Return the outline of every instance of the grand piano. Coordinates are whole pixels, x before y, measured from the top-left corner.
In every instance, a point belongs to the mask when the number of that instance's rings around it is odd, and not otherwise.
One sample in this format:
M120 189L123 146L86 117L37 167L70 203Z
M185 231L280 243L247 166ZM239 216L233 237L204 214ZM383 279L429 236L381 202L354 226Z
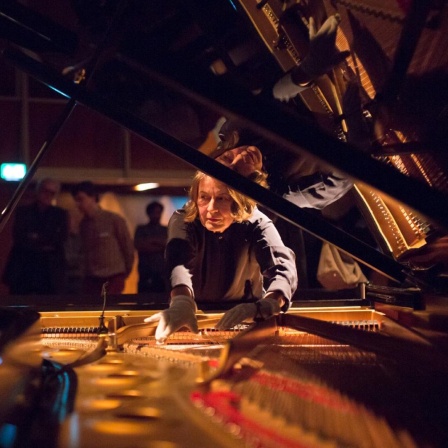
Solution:
M444 49L447 10L444 2L224 0L179 2L97 1L72 1L68 3L79 19L79 31L68 30L20 2L4 1L0 7L5 61L67 98L67 105L1 217L3 226L35 173L41 159L77 105L88 107L194 166L254 198L263 207L286 222L334 246L389 280L388 285L362 284L342 291L302 290L288 313L257 323L248 322L228 331L215 331L214 324L229 304L199 304L199 336L180 330L163 345L156 345L153 326L142 321L161 307L149 297L136 301L103 295L101 303L82 304L7 303L1 310L1 365L0 446L5 447L194 447L198 446L313 447L443 447L448 445L448 388L448 325L446 280L443 263L423 268L411 258L444 238L447 229L446 136L446 53ZM256 134L285 151L285 156L306 157L352 176L357 204L378 243L375 247L230 170L190 144L152 122L146 108L151 96L165 92L196 106L206 115L239 118ZM308 49L308 28L311 15L319 24L336 12L342 19L335 43L339 49L352 51L342 66L317 79L308 89L286 104L272 99L272 85L301 62ZM347 73L359 81L363 116L375 135L366 151L347 141L350 121L342 109ZM429 81L432 88L422 91L425 100L414 98Z

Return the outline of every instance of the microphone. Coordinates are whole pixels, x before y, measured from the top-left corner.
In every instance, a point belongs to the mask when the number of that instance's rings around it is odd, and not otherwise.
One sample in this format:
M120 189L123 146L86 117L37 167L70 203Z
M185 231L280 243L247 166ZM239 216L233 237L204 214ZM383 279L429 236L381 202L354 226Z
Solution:
M101 294L103 298L103 305L102 312L99 318L99 323L98 334L107 334L108 330L104 323L104 317L107 298L107 287L109 283L110 282L104 282L102 286Z

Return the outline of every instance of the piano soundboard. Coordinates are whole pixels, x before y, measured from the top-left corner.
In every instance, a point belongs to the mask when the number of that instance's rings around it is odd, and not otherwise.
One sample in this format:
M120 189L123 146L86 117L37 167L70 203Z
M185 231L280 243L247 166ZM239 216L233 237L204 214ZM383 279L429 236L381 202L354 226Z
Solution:
M67 389L74 388L71 410L64 410L54 441L57 448L94 447L122 448L131 447L317 447L441 447L448 441L445 420L447 408L445 379L447 361L427 339L392 320L383 313L367 307L349 307L299 309L256 324L247 323L226 332L213 329L221 313L203 312L198 313L199 334L183 331L176 332L161 346L154 339L155 325L144 323L143 319L156 311L105 311L101 327L98 312L42 312L40 317L42 353L43 360L59 367L53 373ZM76 380L62 379L71 372Z

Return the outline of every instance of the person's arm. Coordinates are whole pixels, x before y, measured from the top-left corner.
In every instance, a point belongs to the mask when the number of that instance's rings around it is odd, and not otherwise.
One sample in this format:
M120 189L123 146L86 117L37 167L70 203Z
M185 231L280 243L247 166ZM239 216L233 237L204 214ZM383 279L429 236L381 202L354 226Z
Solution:
M273 97L282 101L286 101L294 97L308 87L317 78L327 73L346 58L350 53L349 51L339 52L335 45L337 28L340 22L340 16L336 14L327 18L323 25L317 31L313 17L309 18L309 53L304 57L302 62L279 80L273 87Z
M267 293L266 293L263 299L271 299L276 302L277 302L281 310L282 309L283 309L287 303L287 300L284 295L281 291L271 291Z
M171 299L177 296L185 296L190 297L193 299L194 296L192 291L189 287L182 285L180 285L173 288L172 289L170 293L170 297Z
M271 220L265 215L257 210L254 214L255 228L254 240L257 246L256 255L262 273L268 284L267 291L263 298L254 303L240 304L227 311L216 325L217 329L222 330L231 328L249 319L258 320L264 320L288 310L292 296L297 288L298 283L294 252L284 245L278 232Z
M191 275L187 266L193 252L187 237L183 211L176 211L171 218L168 227L168 241L166 249L166 261L167 271L170 276L171 288L169 308L146 319L145 322L158 322L155 337L158 344L164 343L169 336L183 327L190 329L193 333L198 333L198 328L196 316L197 307L194 298L194 293L192 284Z
M353 185L353 181L341 173L334 172L327 173L318 172L308 176L301 177L298 181L289 183L288 190L282 197L302 208L307 208L322 209L339 199L349 191Z
M166 271L169 275L170 287L173 289L179 286L183 286L188 287L193 293L192 273L189 271L195 257L195 250L187 234L187 226L184 220L184 210L178 210L171 216L168 226L168 238L165 253L165 261Z
M125 221L120 215L116 215L115 224L115 230L116 236L123 258L125 266L126 271L126 275L129 275L132 270L134 259L134 245Z
M291 299L297 288L298 282L298 278L294 252L289 248L285 246L277 229L271 219L257 210L254 214L257 222L255 239L256 241L256 256L266 284L266 293L264 297L276 300L279 304L282 311L286 311L289 307Z
M364 152L370 152L372 142L377 138L374 135L374 125L373 118L368 110L364 110L361 99L361 88L357 79L352 75L348 75L349 79L346 85L342 100L343 117L347 126L347 141L357 148Z

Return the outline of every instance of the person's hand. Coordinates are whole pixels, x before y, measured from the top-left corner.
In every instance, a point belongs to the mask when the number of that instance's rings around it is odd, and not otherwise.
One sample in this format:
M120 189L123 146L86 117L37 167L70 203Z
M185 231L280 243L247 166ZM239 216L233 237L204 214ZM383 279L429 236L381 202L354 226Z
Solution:
M156 343L164 343L167 338L173 333L183 327L187 327L194 333L199 333L196 315L196 305L194 299L186 295L179 295L171 298L170 307L165 310L143 320L146 322L159 322L155 334Z
M273 90L273 97L281 101L287 101L292 98L296 96L301 92L308 87L306 82L304 85L299 85L295 83L292 79L292 72L290 72L284 76L274 85Z
M215 160L244 176L247 177L256 171L261 171L263 167L263 155L257 146L248 146L244 145L226 151L218 157Z
M294 97L308 86L308 84L318 77L323 75L344 60L351 53L348 51L339 52L335 45L337 28L340 21L340 15L334 15L327 18L327 19L317 32L314 19L311 17L309 21L309 36L310 40L309 53L306 55L301 64L293 69L276 83L273 88L273 96L282 101L286 101Z
M216 329L221 330L229 329L239 324L248 319L254 319L252 320L260 319L265 320L274 315L278 315L281 310L280 304L278 300L273 298L266 298L259 300L255 303L239 304L226 312L216 325Z
M302 62L301 67L302 71L306 73L311 80L323 75L328 72L334 67L343 61L350 53L349 51L339 52L335 46L337 29L341 19L339 15L335 14L327 18L318 31L316 31L316 27L314 19L310 16L309 23L309 33L310 41L309 52Z

